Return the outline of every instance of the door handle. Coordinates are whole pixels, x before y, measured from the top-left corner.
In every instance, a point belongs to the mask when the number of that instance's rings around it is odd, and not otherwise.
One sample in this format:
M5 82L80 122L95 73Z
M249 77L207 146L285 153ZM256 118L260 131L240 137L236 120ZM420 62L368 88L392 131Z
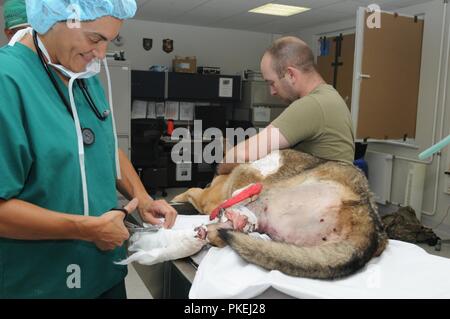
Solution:
M364 74L360 73L359 76L360 79L369 79L372 77L368 74Z

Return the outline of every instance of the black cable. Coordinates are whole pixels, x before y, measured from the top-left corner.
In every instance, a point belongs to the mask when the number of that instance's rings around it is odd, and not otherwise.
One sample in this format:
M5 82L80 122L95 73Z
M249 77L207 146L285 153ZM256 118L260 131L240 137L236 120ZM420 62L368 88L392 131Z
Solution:
M95 114L99 120L103 121L106 120L107 116L102 115L96 106L89 92L86 84L84 80L82 79L78 79L77 82L84 96L90 107Z
M33 39L36 50L41 63L50 79L58 94L72 118L74 118L71 108L70 104L67 100L62 91L61 91L53 74L45 61L43 54L38 44L36 31L33 31ZM78 79L77 82L79 87L82 92L85 99L88 103L90 107L98 119L102 121L106 120L107 116L102 115L99 111L94 102L87 88L86 84L83 79Z

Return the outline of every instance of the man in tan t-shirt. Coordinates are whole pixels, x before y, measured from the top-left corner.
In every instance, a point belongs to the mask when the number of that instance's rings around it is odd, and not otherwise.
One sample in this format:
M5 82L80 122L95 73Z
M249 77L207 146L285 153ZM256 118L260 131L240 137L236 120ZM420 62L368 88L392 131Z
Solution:
M261 71L265 80L270 87L271 94L278 96L290 104L282 114L258 134L239 144L233 149L228 151L225 157L225 163L246 162L260 158L277 149L292 148L328 160L334 160L352 163L354 158L354 135L350 113L345 102L336 90L325 82L315 68L314 63L314 55L306 43L295 37L284 37L275 41L271 47L267 49L261 61ZM218 170L219 174L225 173L233 166L221 165Z

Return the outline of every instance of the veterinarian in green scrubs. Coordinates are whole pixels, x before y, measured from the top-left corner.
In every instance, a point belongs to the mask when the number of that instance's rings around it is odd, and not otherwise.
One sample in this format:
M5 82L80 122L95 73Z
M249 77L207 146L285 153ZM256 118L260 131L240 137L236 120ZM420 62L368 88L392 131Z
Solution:
M27 0L28 19L33 29L19 30L8 46L0 48L0 298L95 298L102 297L125 298L124 278L127 273L126 267L113 264L126 256L123 242L130 236L123 223L124 213L113 209L117 207L116 186L128 199L133 199L125 208L130 212L137 207L144 220L151 223L159 222L158 217L165 217L164 227L171 227L176 217L176 211L165 202L151 199L125 155L117 149L113 119L113 107L108 101L97 77L92 75L98 74L97 61L105 57L108 42L116 37L124 19L132 17L136 10L135 0L72 1L68 0ZM71 11L63 10L73 3L78 3L79 25L66 23Z
M21 29L28 27L25 0L5 0L3 7L3 13L5 25L4 32L9 41L15 33Z

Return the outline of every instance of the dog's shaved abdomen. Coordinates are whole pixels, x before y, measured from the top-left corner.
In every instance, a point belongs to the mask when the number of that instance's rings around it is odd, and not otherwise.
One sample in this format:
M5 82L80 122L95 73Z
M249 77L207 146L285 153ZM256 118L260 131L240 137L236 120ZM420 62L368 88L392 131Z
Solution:
M266 210L258 211L259 217L259 231L267 232L273 239L303 246L312 246L322 243L324 237L328 241L340 240L340 234L334 230L339 228L338 216L342 203L341 201L344 191L342 186L331 181L316 181L311 179L293 187L272 189L261 195L260 201L269 203ZM251 205L250 209L260 210L259 207L265 207L265 205L259 205Z

